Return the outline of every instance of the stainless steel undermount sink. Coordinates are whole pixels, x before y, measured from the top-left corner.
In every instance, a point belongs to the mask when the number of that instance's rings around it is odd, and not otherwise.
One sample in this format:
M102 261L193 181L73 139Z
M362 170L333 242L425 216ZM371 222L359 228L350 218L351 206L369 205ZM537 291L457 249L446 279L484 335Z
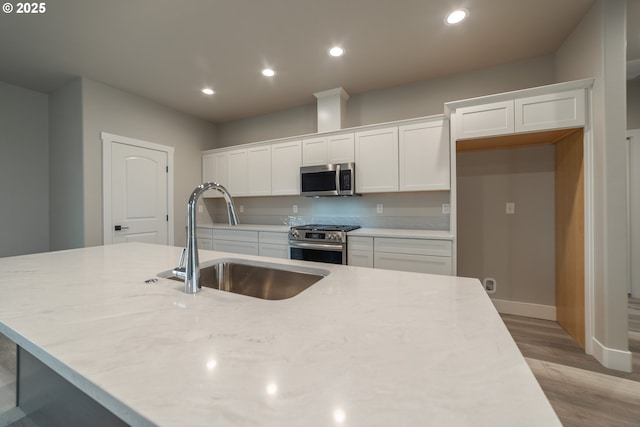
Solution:
M331 272L323 269L231 258L223 258L200 263L200 282L201 286L268 300L278 300L290 298L297 295L318 281L327 276ZM171 270L158 273L158 277L184 282L184 278L177 277Z

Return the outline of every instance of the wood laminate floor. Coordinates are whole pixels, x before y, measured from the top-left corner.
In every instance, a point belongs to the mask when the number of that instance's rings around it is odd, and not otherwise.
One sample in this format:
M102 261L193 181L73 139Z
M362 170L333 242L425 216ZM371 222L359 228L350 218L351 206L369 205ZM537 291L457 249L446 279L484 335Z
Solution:
M587 355L577 344L556 322L509 315L501 315L505 323L550 402L565 427L581 426L610 427L640 427L640 333L629 331L629 345L633 355L633 372L627 373L605 368L591 356Z

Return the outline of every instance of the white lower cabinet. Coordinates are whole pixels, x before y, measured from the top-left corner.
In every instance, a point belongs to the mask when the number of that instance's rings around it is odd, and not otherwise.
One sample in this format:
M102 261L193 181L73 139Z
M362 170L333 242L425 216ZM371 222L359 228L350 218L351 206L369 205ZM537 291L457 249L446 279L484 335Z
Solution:
M288 232L265 232L261 231L259 234L259 255L276 258L289 259Z
M451 275L451 257L446 257L388 253L384 253L376 252L374 259L375 268L422 273L446 275Z
M355 237L348 236L347 255L347 263L348 265L374 268L374 261L373 250L374 246L373 241L373 237Z
M196 227L196 238L199 249L212 250L241 254L252 255L257 255L285 259L289 259L288 232L255 231L247 230L237 230L225 228L220 229L204 227Z
M259 251L258 238L258 231L213 229L213 250L227 252L250 255L258 255Z
M348 236L348 265L402 271L447 275L452 275L452 242L447 240L407 238Z
M374 239L374 267L379 268L393 270L446 275L452 275L452 242L447 240L421 239L393 238L382 237Z

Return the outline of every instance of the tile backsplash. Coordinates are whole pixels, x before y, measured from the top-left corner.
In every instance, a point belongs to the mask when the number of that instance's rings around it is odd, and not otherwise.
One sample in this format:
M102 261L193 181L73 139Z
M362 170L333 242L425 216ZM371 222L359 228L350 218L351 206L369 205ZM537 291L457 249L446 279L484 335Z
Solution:
M313 223L359 225L363 227L384 228L449 230L449 214L442 214L442 204L450 204L448 191L436 192L390 193L365 194L359 197L336 197L312 198L296 196L246 197L233 198L240 223L251 224L286 225L295 225ZM219 198L203 198L199 203L203 204L204 210L198 217L198 221L205 222L224 223L228 222L224 201Z

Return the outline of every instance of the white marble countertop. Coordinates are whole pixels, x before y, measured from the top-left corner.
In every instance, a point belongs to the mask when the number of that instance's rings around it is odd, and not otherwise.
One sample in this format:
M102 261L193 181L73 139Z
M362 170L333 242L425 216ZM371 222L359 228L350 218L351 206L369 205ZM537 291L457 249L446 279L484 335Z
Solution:
M0 259L0 331L131 425L248 426L560 426L557 417L478 280L284 260L283 264L311 265L329 270L331 274L290 300L270 301L204 288L196 296L182 293L182 284L165 278L148 285L144 281L175 265L181 248L133 243ZM238 255L200 250L200 261ZM241 256L248 259L264 260L260 257Z
M349 232L349 236L385 237L412 238L447 240L453 240L453 234L449 231L414 229L400 229L378 228L363 227L359 229ZM236 226L231 226L227 224L222 224L205 223L196 225L199 227L217 229L232 229L254 231L263 231L288 232L291 226L280 225L240 224Z
M398 229L376 228L362 228L349 232L348 236L386 237L403 238L433 239L442 240L453 240L453 235L450 231L430 230L408 229Z
M282 225L270 225L248 224L240 224L233 226L228 224L216 223L204 223L202 224L197 224L197 228L226 229L231 229L251 231L281 232L287 232L290 230L290 226Z

